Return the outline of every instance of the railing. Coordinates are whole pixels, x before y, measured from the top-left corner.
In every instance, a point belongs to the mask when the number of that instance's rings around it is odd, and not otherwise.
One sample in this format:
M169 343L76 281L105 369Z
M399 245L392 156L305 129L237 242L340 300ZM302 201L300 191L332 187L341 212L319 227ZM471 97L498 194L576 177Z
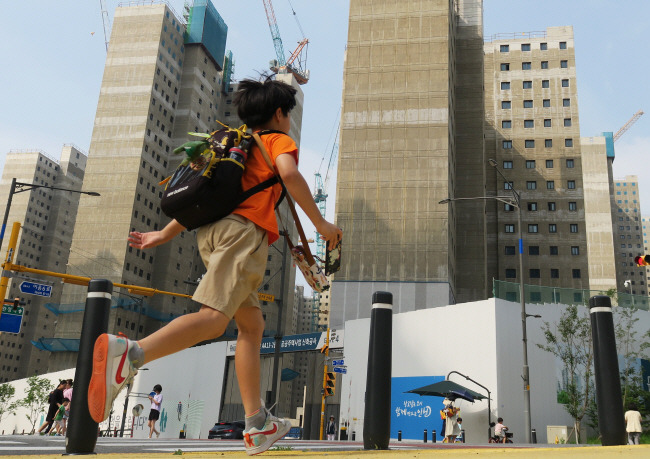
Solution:
M510 40L525 39L546 38L546 31L532 31L528 32L520 32L504 33L500 33L494 34L488 37L484 37L484 42L489 42L501 40Z
M547 304L586 305L591 297L597 295L606 295L604 291L596 290L565 288L534 285L524 285L525 302L528 304ZM650 297L641 295L634 295L617 291L612 297L612 305L616 306L646 310L649 310L650 301ZM520 303L519 294L519 283L493 280L493 296L508 301Z

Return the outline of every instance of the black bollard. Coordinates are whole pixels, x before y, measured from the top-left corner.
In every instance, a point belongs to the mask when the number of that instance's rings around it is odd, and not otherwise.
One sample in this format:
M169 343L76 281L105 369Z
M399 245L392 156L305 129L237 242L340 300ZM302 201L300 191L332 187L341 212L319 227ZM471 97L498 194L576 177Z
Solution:
M531 442L534 444L538 443L537 442L536 433L536 429L532 429L531 432Z
M74 380L75 384L74 404L72 404L66 437L66 455L74 455L93 454L97 440L98 424L91 418L88 407L88 388L92 373L93 354L95 341L102 333L107 333L113 285L109 280L95 279L90 281L83 320Z
M356 437L356 431L353 431L352 433L351 440L354 441L355 441Z
M426 443L427 443L427 439L428 435L427 429L424 429L423 436L423 442Z
M378 291L373 293L369 345L363 433L364 449L369 450L383 450L388 449L390 437L391 401L391 369L392 347L392 306L393 298L391 293Z
M610 297L602 295L591 297L589 301L592 334L594 357L594 374L600 434L603 446L626 445L626 431L622 401L619 370L612 311Z
M398 442L401 442L402 440L402 432L400 429L398 432Z
M461 437L462 443L465 443L466 439L466 433L464 429L462 429L461 432Z
M432 439L432 443L436 443L437 441L437 434L436 430L432 430L431 433Z

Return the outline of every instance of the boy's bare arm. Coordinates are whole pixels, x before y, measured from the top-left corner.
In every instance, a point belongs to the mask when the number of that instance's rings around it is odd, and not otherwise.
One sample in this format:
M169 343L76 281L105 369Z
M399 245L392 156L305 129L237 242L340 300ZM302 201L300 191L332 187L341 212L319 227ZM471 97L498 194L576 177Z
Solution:
M293 198L303 210L323 239L327 241L330 248L334 248L335 244L342 236L342 230L333 224L326 221L320 212L312 196L309 186L300 172L293 157L288 154L281 154L276 159L276 165L279 173L287 189Z
M165 243L172 239L177 235L181 233L185 228L175 220L171 220L162 230L143 233L135 231L131 232L128 238L129 245L134 248L143 249L151 248Z

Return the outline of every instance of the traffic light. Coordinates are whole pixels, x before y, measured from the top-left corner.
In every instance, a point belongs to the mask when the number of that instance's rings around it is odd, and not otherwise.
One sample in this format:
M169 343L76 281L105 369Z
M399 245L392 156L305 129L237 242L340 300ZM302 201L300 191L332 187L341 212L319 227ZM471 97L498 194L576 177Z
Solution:
M334 372L328 372L326 373L325 384L325 396L333 396L335 393L335 388L336 376Z
M650 266L650 255L640 255L634 258L634 260L637 266Z

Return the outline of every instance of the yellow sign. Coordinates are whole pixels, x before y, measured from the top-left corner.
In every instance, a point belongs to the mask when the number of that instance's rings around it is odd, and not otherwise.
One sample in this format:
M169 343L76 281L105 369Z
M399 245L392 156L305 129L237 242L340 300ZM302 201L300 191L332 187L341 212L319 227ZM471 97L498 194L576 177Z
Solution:
M273 302L275 298L274 295L261 293L258 292L258 299L262 301Z

